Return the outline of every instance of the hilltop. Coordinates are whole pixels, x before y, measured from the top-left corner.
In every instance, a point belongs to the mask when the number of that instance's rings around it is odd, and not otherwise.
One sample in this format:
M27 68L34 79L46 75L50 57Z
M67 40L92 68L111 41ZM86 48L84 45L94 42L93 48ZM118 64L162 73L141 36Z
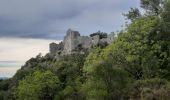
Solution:
M15 74L13 78L2 81L0 81L0 99L3 100L169 100L170 96L170 22L170 0L141 0L141 6L145 12L143 15L137 8L133 8L125 15L131 23L127 24L125 29L119 32L117 37L111 38L103 32L99 32L91 34L90 37L86 36L80 36L80 32L69 29L66 33L64 40L60 44L52 43L50 45L50 52L44 56L38 55L34 58L32 58L26 62L24 66Z

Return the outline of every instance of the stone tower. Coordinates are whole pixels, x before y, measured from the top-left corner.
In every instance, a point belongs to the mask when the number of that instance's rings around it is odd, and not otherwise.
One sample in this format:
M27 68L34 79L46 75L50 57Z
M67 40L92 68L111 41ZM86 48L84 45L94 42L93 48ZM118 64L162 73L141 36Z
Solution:
M79 36L80 38L80 33L77 31L71 30L73 29L68 29L66 33L66 36L64 38L64 42L63 40L64 46L64 54L71 54L73 51L77 46L79 41L78 40Z
M54 43L50 43L50 52L51 54L55 54L57 51L57 47L58 45L57 44L53 42Z

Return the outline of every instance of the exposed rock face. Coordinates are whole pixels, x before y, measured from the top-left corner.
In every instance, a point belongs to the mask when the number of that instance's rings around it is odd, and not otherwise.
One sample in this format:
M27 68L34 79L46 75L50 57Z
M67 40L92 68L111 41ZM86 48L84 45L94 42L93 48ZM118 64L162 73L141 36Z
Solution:
M52 43L50 45L50 54L59 54L64 55L71 54L77 51L84 50L89 51L91 49L92 45L97 45L101 43L105 43L110 44L114 39L114 34L109 34L107 38L102 38L101 40L99 35L96 35L92 37L84 36L80 36L80 33L77 31L73 31L75 30L68 29L66 33L66 37L65 35L63 42L59 43L60 44Z

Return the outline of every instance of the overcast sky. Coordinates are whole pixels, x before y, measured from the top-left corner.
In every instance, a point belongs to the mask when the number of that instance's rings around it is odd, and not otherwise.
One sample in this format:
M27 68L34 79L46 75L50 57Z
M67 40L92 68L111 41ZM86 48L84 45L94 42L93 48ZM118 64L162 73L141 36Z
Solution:
M78 31L83 35L88 35L99 30L101 31L108 32L108 33L114 31L121 30L121 25L124 25L125 20L122 14L127 12L130 7L139 7L139 0L0 0L0 76L6 76L7 72L6 70L8 66L12 66L15 70L20 67L22 63L29 59L30 57L35 56L40 52L47 53L48 51L48 44L54 40L57 42L63 39L64 34L68 28L71 28ZM14 72L11 67L12 73ZM9 76L13 74L8 74Z

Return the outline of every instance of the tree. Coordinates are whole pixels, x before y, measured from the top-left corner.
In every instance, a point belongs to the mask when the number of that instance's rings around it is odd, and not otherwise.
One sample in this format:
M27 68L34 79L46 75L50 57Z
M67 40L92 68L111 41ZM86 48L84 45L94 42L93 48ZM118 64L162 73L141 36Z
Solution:
M21 80L18 87L16 88L15 93L16 99L21 100L52 100L52 98L53 100L55 93L56 95L60 88L59 85L60 87L60 82L57 76L55 76L52 72L48 71L44 72L37 70L36 70L31 74L29 74L29 75L24 78L26 79Z
M84 98L80 91L81 85L84 81L85 80L83 74L83 67L86 55L84 54L74 53L74 54L62 56L62 59L58 60L60 61L50 62L49 65L49 69L54 73L57 75L61 82L62 83L60 92L59 93L55 98L57 100L59 99L64 100L68 100L66 99L73 100L82 100L80 99Z
M107 38L107 33L99 31L91 34L90 33L90 37L92 37L96 35L100 35L99 36L100 39L105 38Z
M170 28L169 30L170 24L170 19L169 21L170 17L170 1L169 0L165 0L162 13L161 15L162 21L163 26L162 24L162 28L164 32L164 34L162 36L165 38L163 39L170 40L170 34L169 36L170 32Z
M92 63L92 67L90 71L88 70L86 71L87 79L84 85L83 86L83 90L84 90L86 94L86 98L88 99L101 100L112 100L116 99L116 100L120 99L124 99L126 98L126 94L128 89L127 87L129 84L129 79L128 75L126 71L120 68L116 68L111 60L106 60L102 61L96 61Z
M165 23L166 22L170 23L169 18L170 20L170 1L169 0L165 0L164 3L162 16Z
M159 15L161 13L163 0L141 0L141 7L145 9L147 14L152 15Z
M130 96L131 98L129 99L134 100L168 100L170 97L170 90L169 92L170 87L170 83L167 80L156 78L151 79L153 78L150 79L140 80L134 82L132 90L130 92L131 96Z
M107 56L103 54L106 52L108 52L108 51L104 49L104 52L102 49L96 48L93 52L92 51L86 59L84 67L85 77L87 78L84 84L83 85L82 89L86 95L86 99L102 100L106 100L121 99L119 98L125 99L126 97L126 93L128 89L127 87L130 82L129 80L130 80L128 73L125 70L118 66L116 62L114 61L118 59L114 59L113 60L112 55Z
M140 17L141 15L139 9L135 8L130 8L130 11L126 14L122 14L128 18L126 19L130 19L132 21Z

